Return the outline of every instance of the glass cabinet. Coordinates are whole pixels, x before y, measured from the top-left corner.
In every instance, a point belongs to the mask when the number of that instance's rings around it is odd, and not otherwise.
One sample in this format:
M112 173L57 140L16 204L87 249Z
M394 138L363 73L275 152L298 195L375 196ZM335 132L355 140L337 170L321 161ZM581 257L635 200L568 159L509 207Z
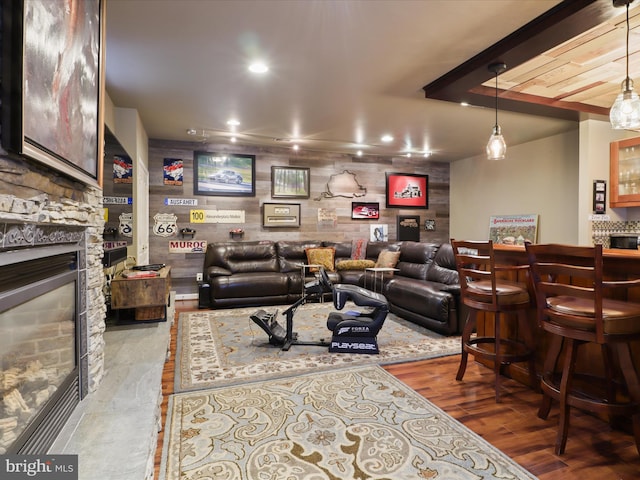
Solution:
M632 138L610 143L610 182L611 186L610 201L610 207L629 207L640 206L640 138Z

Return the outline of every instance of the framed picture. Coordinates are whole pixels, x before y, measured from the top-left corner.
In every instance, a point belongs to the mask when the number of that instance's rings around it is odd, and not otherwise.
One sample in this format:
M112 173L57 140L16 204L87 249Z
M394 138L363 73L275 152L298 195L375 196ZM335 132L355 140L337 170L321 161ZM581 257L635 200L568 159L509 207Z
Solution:
M420 241L420 216L410 215L399 215L397 218L397 237L398 241Z
M370 236L369 241L373 242L384 241L389 241L388 230L388 224L371 224L370 227Z
M199 151L195 151L194 156L194 195L226 196L255 196L255 156L242 154L222 154Z
M272 198L310 198L310 169L301 167L271 166L271 186L272 190L271 194Z
M593 180L593 213L598 214L606 214L606 180Z
M2 38L4 53L2 63L2 146L8 153L25 156L86 184L102 186L102 143L100 83L101 74L102 2L98 0L72 1L77 10L74 15L69 14L66 2L54 1L14 0L3 4L3 20Z
M379 203L352 202L352 211L351 218L355 220L368 219L379 219Z
M300 204L267 203L263 203L263 227L300 227Z
M391 173L386 172L386 204L387 208L417 208L428 209L428 175L413 174Z

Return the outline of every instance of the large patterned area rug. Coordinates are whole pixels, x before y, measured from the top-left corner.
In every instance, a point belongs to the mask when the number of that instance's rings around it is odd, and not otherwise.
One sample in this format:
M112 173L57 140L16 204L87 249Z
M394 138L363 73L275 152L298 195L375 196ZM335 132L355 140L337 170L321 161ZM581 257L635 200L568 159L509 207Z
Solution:
M437 479L456 480L479 479L535 479L532 475L484 440L378 366L362 366L208 390L176 394L171 397L167 419L161 479L170 480L205 479L288 480Z
M427 330L390 313L378 335L380 354L329 353L327 347L294 345L287 352L269 344L267 334L249 318L256 308L240 308L241 309L206 310L182 313L179 320L174 391L180 392L287 376L354 365L373 364L387 364L431 358L460 353L460 337L446 337ZM294 328L301 340L316 341L320 340L329 341L332 333L325 327L328 313L336 310L332 303L311 303L299 306L294 317ZM285 328L287 322L282 314L277 315L278 322ZM362 309L348 302L343 311ZM275 312L275 307L266 311Z

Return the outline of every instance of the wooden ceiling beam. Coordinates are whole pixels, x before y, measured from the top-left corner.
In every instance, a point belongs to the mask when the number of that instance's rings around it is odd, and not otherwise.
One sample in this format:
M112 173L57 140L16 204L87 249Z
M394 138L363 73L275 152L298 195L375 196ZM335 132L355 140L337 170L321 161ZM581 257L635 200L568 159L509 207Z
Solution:
M518 66L620 14L620 10L614 7L611 0L565 0L556 6L477 55L423 87L425 97L458 103L466 102L472 105L489 107L493 108L495 89L491 95L484 94L487 90L478 87L494 76L488 69L488 65L497 62L504 62L508 69ZM601 108L574 102L565 102L538 96L512 92L507 95L502 91L499 109L572 120L577 120L580 112L587 112L608 115L608 109Z

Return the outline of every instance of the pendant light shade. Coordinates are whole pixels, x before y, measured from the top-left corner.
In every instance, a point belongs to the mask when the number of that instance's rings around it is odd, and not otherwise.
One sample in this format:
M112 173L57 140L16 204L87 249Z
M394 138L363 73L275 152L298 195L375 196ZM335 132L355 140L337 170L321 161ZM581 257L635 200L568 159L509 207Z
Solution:
M640 128L640 98L633 88L633 82L629 76L629 4L634 0L614 0L613 6L626 5L626 77L621 86L621 90L610 110L610 121L613 129L633 129Z
M506 150L506 144L501 132L501 128L499 125L495 125L492 134L486 147L487 159L492 160L500 160L505 158Z
M506 152L506 143L502 134L502 130L498 123L498 74L506 70L506 64L502 63L495 63L488 66L489 70L495 74L496 85L495 92L495 124L493 128L492 134L486 147L487 159L490 160L500 160L505 158Z

